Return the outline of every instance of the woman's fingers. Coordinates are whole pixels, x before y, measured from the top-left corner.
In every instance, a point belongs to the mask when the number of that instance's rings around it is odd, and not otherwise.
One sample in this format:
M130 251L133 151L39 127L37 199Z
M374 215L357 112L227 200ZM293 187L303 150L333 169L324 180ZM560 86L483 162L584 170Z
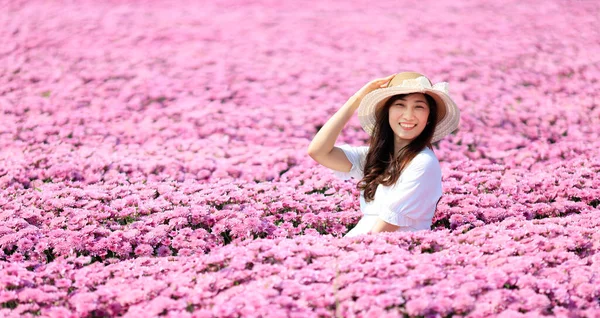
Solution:
M378 82L380 87L384 87L387 86L388 82L397 74L393 74L386 77L379 79Z
M388 83L396 74L393 74L383 78L377 78L370 81L361 88L358 92L353 95L363 97L365 96L369 93L377 89L387 87Z

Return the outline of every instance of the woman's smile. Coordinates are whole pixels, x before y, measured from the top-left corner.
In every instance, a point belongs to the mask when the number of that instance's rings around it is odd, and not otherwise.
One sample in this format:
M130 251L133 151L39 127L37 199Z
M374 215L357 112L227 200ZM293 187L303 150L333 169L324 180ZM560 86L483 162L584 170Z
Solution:
M410 124L400 123L400 125L403 129L408 131L409 130L414 129L412 128L416 127L416 124Z

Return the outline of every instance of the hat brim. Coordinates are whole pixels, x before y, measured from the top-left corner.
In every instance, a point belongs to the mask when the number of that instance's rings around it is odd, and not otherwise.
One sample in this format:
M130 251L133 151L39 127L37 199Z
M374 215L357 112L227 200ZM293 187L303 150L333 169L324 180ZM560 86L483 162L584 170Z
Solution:
M383 106L388 99L394 95L416 93L422 93L431 96L435 101L437 106L438 116L432 142L438 141L458 128L460 117L460 112L454 101L446 93L433 89L426 88L422 89L406 87L393 86L391 87L377 89L371 92L364 97L361 102L358 109L358 118L363 129L371 136L376 122L375 117L376 110Z

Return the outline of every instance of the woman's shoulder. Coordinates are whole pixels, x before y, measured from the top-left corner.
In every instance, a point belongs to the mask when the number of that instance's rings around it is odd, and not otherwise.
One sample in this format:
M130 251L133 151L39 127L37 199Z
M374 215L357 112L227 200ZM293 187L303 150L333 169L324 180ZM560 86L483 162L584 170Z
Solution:
M368 145L362 145L356 146L345 143L336 145L337 147L348 150L359 151L364 152L368 151L369 147Z
M361 154L366 156L366 155L368 152L370 148L370 146L366 145L368 146L359 146L358 148Z
M426 147L413 158L406 168L407 174L417 174L421 175L424 173L428 175L434 174L441 176L441 169L439 161L432 149Z
M337 146L343 150L346 154L351 156L360 158L362 161L365 158L369 150L369 146L355 146L347 144L341 144Z
M425 165L438 165L439 167L439 161L433 150L428 147L426 147L418 153L413 159L411 162L412 164L413 162Z

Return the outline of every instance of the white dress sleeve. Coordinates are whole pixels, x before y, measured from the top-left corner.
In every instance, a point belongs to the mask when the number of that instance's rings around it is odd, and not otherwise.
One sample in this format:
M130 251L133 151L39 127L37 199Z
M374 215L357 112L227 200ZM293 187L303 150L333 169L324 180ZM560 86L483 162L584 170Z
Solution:
M433 155L429 155L425 153L420 153L413 159L402 173L398 181L390 190L388 196L384 201L378 216L386 222L398 226L411 226L428 219L432 219L438 201L442 194L441 177L441 170L437 158Z
M351 170L348 172L344 172L331 169L335 177L336 177L342 180L346 180L352 178L359 180L363 178L364 172L364 168L367 154L369 146L351 146L347 144L339 145L337 147L342 149L348 159L352 164Z

